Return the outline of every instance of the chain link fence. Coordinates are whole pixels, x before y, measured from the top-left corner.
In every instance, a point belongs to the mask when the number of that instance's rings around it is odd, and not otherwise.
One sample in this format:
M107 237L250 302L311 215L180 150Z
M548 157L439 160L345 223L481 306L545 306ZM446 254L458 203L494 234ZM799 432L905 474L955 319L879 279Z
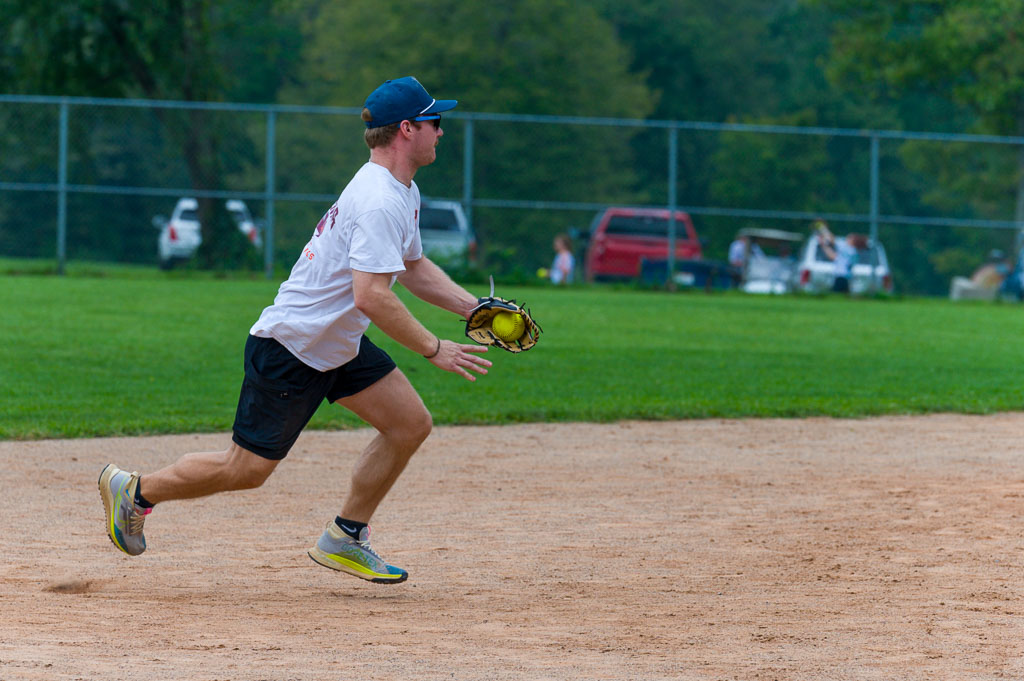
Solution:
M1020 229L1017 186L1024 138L852 129L451 112L446 118L437 162L416 175L422 195L461 202L478 238L481 268L529 272L550 262L552 237L565 232L585 233L595 213L610 205L676 208L691 213L709 257L723 259L730 239L743 227L762 226L806 232L812 220L823 217L842 230L864 231L886 244L897 280L924 282L946 276L929 252L967 241L975 251L1015 243ZM0 257L55 259L60 272L69 261L157 264L156 216L168 216L180 197L244 201L263 227L259 266L270 276L292 264L321 216L368 155L358 108L317 107L19 96L0 96ZM927 283L901 289L926 294Z

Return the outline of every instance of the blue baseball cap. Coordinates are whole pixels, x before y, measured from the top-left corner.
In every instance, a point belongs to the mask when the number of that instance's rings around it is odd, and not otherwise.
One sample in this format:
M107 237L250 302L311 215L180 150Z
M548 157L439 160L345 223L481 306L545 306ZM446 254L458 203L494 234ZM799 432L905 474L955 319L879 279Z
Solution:
M368 96L364 105L369 111L372 118L366 122L366 128L377 128L407 120L423 121L440 118L440 113L456 108L457 100L437 100L431 97L415 77L408 76L402 78L386 81Z

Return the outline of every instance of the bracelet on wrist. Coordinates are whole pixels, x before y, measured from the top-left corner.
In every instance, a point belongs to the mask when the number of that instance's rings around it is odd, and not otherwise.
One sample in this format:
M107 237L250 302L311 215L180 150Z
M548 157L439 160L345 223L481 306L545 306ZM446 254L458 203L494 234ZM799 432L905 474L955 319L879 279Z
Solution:
M441 339L437 336L437 346L435 350L432 354L428 355L423 355L425 359L430 359L438 355L441 347Z

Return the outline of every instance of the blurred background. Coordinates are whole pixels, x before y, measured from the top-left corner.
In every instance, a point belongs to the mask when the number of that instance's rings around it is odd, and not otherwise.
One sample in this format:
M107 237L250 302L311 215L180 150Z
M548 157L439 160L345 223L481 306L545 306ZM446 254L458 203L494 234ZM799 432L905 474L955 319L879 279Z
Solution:
M724 261L731 241L743 230L774 229L810 236L813 219L824 216L836 232L874 232L886 249L894 290L907 295L946 295L953 276L970 274L998 250L1017 261L1024 213L1024 44L1015 33L1024 23L1024 4L992 0L862 2L858 0L543 0L496 3L419 0L336 3L314 0L55 1L5 0L0 12L0 257L248 270L279 276L292 265L319 219L367 156L358 113L367 94L385 79L413 74L438 98L458 98L460 107L446 118L437 163L418 172L416 182L441 210L459 209L472 242L446 265L460 279L496 276L528 282L552 262L554 237L570 233L582 268L591 225L607 206L677 207L688 212L707 260ZM202 224L202 242L169 259L169 229L187 230L189 219ZM246 215L228 209L227 200L243 201Z

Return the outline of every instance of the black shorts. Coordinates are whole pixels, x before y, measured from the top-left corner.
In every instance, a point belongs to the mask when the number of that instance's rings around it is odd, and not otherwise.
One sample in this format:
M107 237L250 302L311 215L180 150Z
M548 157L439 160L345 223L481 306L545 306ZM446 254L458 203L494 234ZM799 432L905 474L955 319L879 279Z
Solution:
M396 368L394 360L364 336L361 340L358 355L340 367L324 372L309 367L274 339L249 335L245 348L245 373L233 427L233 442L262 457L273 460L283 459L325 398L330 402L356 394L375 383Z

